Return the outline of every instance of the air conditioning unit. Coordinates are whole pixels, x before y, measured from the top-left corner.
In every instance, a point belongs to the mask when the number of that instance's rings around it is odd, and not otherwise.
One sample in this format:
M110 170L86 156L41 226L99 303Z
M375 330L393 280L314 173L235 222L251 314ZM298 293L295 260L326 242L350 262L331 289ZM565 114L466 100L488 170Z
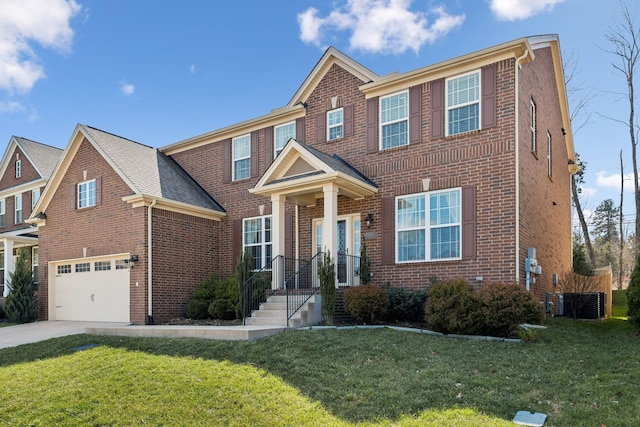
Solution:
M557 293L556 296L556 315L559 316L564 316L564 294L562 293Z

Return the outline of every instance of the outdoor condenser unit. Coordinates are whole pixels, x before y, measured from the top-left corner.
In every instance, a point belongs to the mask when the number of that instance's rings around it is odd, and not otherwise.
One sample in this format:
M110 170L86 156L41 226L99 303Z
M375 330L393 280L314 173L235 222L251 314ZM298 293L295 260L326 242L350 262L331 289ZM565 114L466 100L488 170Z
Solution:
M556 315L559 316L564 316L564 294L562 293L557 293L556 296Z

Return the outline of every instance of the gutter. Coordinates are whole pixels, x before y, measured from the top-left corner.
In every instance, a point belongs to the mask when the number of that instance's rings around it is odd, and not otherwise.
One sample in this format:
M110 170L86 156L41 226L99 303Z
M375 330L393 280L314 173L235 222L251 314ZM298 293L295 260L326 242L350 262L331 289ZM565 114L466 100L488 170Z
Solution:
M152 252L152 209L156 204L158 200L154 199L147 209L148 221L147 227L148 235L147 246L147 250L148 272L147 270L148 278L148 317L147 322L150 326L154 324L153 316L152 291L152 259L153 261Z

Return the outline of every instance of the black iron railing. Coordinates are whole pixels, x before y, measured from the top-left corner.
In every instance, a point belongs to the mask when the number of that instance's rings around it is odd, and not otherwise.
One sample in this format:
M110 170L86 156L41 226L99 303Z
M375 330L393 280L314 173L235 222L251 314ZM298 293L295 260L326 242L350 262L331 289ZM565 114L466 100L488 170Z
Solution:
M322 259L322 254L318 254L310 260L302 262L298 262L298 269L291 275L285 278L284 286L286 294L287 310L287 327L291 319L310 298L317 293L319 284L317 265L318 267L317 259Z
M246 319L250 316L253 311L258 310L261 304L266 301L272 288L272 266L278 264L275 258L274 259L244 282L241 286L242 296L242 310L243 324L246 324Z

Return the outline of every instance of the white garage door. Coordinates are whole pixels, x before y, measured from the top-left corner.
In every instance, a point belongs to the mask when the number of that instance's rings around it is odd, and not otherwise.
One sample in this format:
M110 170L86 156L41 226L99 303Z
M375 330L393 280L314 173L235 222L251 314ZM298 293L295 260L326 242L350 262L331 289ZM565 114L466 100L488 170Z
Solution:
M55 305L55 320L130 322L129 309L130 301L129 290L130 278L128 256L124 255L115 256L87 258L55 262L50 271L50 287Z

